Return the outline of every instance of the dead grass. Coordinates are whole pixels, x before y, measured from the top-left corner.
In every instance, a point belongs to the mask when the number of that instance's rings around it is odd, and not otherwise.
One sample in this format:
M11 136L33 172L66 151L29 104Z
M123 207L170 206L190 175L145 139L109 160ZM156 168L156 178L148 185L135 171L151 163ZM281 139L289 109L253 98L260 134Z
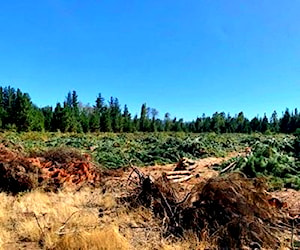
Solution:
M106 209L110 209L115 206L114 199L108 195L105 196L100 194L100 190L94 190L87 189L77 192L71 192L47 193L37 190L30 192L21 194L17 196L11 196L4 193L0 193L0 246L5 249L13 249L18 243L25 242L35 242L39 244L40 248L55 248L58 243L66 236L77 234L82 236L78 237L82 239L86 237L93 238L94 230L98 235L101 226L98 215L98 208L103 207ZM93 244L92 240L88 240L89 244Z
M108 226L107 228L94 230L90 232L84 231L86 232L81 232L72 234L68 234L64 236L60 239L56 245L56 250L75 249L90 250L97 249L101 249L106 250L110 249L121 250L126 250L131 248L126 238L122 235L120 233L118 228L114 226Z
M179 250L188 249L204 249L197 240L191 238L185 241L175 241L162 238L160 225L149 210L144 208L129 209L123 205L117 204L115 198L110 194L102 194L102 190L96 189L86 188L76 192L66 190L56 193L48 193L41 190L36 190L29 192L21 193L17 196L13 196L5 193L0 193L0 249L6 250L19 249L105 249L141 249L145 250L149 249L175 249ZM99 208L101 213L103 215L99 217Z

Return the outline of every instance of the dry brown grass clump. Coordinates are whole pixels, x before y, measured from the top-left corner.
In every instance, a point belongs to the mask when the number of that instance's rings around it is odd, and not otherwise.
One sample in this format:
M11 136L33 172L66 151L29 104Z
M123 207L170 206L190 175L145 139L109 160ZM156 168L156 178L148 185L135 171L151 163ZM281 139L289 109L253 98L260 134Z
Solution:
M141 207L134 209L129 209L127 206L117 203L115 198L110 194L103 194L101 189L97 189L85 188L76 192L71 192L66 190L54 193L37 190L20 194L17 196L10 195L4 192L0 193L0 249L6 250L17 249L105 249L109 250L120 249L141 249L145 250L156 249L175 249L179 250L192 249L204 249L205 244L197 239L192 235L186 240L176 241L163 238L162 233L161 226L159 222L148 209Z
M120 242L116 227L112 230L110 226L101 224L98 214L98 208L102 207L107 210L112 209L115 205L114 199L108 195L103 196L99 190L94 190L87 189L76 192L69 192L65 191L56 193L47 193L37 190L17 196L12 196L5 193L0 193L0 249L17 249L20 245L29 244L37 249L43 248L48 249L60 248L69 242L72 237L74 243L82 244L83 249L90 249L99 245L96 235L102 235L103 240L106 234L112 236L115 231L116 244Z
M118 228L114 226L109 226L103 229L94 230L90 232L87 231L78 233L68 234L64 236L60 239L56 245L55 249L59 250L63 250L67 249L74 250L80 249L85 250L96 250L100 249L107 250L111 249L112 250L126 250L130 249L130 245L125 237L121 235Z

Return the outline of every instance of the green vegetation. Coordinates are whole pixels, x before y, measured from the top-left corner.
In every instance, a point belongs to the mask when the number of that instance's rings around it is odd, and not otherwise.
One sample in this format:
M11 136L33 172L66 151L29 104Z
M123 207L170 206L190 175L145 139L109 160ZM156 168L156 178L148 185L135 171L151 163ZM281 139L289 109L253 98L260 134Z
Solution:
M227 115L223 112L216 112L210 117L203 115L196 118L192 121L184 122L183 119L171 118L170 114L166 113L163 119L158 119L158 112L155 108L150 108L144 103L141 107L140 115L132 116L126 104L122 110L118 98L111 97L107 103L100 93L96 98L94 106L84 105L80 103L76 91L68 93L63 103L57 103L54 108L50 106L40 108L33 104L28 94L10 87L0 87L0 129L20 132L24 131L77 132L152 132L177 132L200 133L206 132L225 133L246 133L259 132L269 134L281 132L282 133L299 133L300 123L300 115L296 108L292 113L287 109L280 119L275 110L269 120L266 115L262 118L255 117L250 120L244 116L243 111L234 116Z
M300 189L300 150L300 137L286 137L288 136L281 137L277 136L276 138L257 138L256 142L252 141L252 153L246 157L238 157L223 164L222 168L226 167L232 162L236 163L234 170L244 173L248 177L267 177L271 188L276 189L284 187L289 188Z
M23 133L7 132L2 134L2 143L11 147L20 148L29 153L59 147L72 147L91 154L94 160L106 168L117 168L127 166L131 164L140 166L158 164L164 164L177 162L180 157L197 158L212 156L223 156L229 152L240 150L244 145L248 145L247 141L254 137L249 135L227 134L218 135L214 133L200 134L174 133L104 133L97 134L57 133L47 133L29 132Z
M29 153L57 147L72 147L90 153L96 162L107 168L117 168L132 165L140 166L145 165L175 163L180 157L197 158L209 156L222 156L231 151L238 151L247 146L252 147L252 155L235 159L236 163L235 169L244 173L249 177L262 176L267 176L273 187L290 187L300 189L299 165L300 161L300 115L296 108L292 113L287 109L280 118L275 110L269 120L266 116L262 118L255 117L251 120L247 119L242 112L233 117L217 112L210 117L205 116L197 117L194 121L186 122L182 119L172 118L169 113L164 114L164 119L158 119L158 110L150 108L144 103L141 107L140 115L132 116L127 106L122 109L117 98L111 97L107 103L100 93L96 99L94 106L82 105L79 100L76 91L68 93L63 104L59 103L53 108L49 106L40 108L33 104L28 94L10 87L0 87L0 128L2 132L1 141L11 147L16 147ZM27 131L39 131L39 133L29 132Z
M254 134L227 134L205 133L198 134L186 133L101 133L95 134L90 133L82 134L74 133L24 132L20 133L12 132L4 132L0 138L0 143L14 149L24 151L30 154L47 150L59 147L66 147L75 148L90 154L95 162L106 168L115 168L126 167L131 165L142 166L173 163L177 162L180 157L187 157L193 159L202 158L210 156L224 156L230 152L244 151L245 147L252 147L252 153L247 156L233 158L220 167L222 170L232 162L236 163L233 171L238 171L243 173L250 177L262 176L267 178L273 189L285 187L300 189L300 136L287 135L283 134L272 135Z

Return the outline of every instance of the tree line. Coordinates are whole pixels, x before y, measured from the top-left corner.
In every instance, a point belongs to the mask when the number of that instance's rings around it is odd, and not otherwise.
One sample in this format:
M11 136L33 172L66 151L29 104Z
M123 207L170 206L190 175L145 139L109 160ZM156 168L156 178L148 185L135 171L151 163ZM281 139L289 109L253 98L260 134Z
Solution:
M287 108L280 118L275 110L269 119L265 114L263 118L255 117L250 120L244 116L243 111L234 116L227 115L223 112L216 112L211 117L204 114L192 121L186 123L183 119L171 118L170 114L166 113L163 119L158 119L158 112L156 109L147 107L145 103L141 105L141 110L139 115L132 116L126 104L122 109L118 98L111 97L107 102L99 93L93 106L84 105L79 102L77 93L74 91L68 93L63 103L57 103L55 107L48 106L40 108L33 103L28 93L24 93L19 89L8 86L9 87L0 87L0 127L2 130L27 131L95 132L160 132L164 131L181 132L191 132L196 133L205 132L228 133L248 133L255 132L294 133L298 128L300 131L300 115L296 109L291 113Z

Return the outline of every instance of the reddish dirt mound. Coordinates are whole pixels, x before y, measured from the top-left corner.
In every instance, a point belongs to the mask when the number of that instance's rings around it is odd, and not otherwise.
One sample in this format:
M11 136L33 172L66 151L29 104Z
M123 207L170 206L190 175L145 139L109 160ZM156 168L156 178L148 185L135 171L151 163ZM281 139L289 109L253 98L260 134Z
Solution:
M33 157L27 157L18 152L13 151L0 144L0 189L11 192L16 193L21 191L30 190L37 187L42 187L46 190L56 190L63 187L71 187L78 188L86 184L90 184L95 185L99 184L100 178L100 174L95 165L90 161L90 157L87 155L83 155L73 149L60 148L42 153Z

